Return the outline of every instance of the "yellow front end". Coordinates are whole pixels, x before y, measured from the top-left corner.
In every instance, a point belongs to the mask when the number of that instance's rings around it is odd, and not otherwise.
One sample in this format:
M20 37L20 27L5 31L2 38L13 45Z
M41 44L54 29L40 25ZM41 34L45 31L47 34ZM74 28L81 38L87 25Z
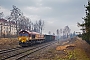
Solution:
M23 43L27 42L29 39L29 37L25 36L20 36L22 37L18 37L18 40Z

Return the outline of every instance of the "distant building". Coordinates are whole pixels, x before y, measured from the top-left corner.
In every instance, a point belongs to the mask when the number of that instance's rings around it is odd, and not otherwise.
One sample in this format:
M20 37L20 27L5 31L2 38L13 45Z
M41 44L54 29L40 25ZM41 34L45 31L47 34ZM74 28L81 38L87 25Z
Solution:
M16 25L15 22L11 21L8 21L4 19L0 19L0 38L2 36L3 37L11 35L16 35L17 31L16 29Z

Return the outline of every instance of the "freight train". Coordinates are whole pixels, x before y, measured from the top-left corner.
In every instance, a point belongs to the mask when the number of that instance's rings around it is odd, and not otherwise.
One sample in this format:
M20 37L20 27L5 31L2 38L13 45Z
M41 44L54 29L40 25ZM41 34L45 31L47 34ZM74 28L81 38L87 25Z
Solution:
M18 41L19 39L19 45L23 47L25 46L29 46L37 43L41 43L55 40L55 36L51 35L44 35L36 32L32 32L25 30L23 30L19 32Z

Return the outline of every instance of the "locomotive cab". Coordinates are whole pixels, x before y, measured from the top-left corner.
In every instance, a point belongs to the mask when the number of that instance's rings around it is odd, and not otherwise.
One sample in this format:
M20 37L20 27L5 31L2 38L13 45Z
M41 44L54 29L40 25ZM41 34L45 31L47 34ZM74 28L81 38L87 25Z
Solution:
M28 41L29 34L24 32L23 32L19 34L19 41L24 42Z

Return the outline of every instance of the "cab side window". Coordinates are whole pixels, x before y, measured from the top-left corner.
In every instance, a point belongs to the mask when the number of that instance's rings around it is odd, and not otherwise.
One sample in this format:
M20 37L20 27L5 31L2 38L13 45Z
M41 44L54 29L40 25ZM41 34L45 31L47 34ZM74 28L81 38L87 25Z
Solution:
M35 38L35 35L32 35L32 38Z

